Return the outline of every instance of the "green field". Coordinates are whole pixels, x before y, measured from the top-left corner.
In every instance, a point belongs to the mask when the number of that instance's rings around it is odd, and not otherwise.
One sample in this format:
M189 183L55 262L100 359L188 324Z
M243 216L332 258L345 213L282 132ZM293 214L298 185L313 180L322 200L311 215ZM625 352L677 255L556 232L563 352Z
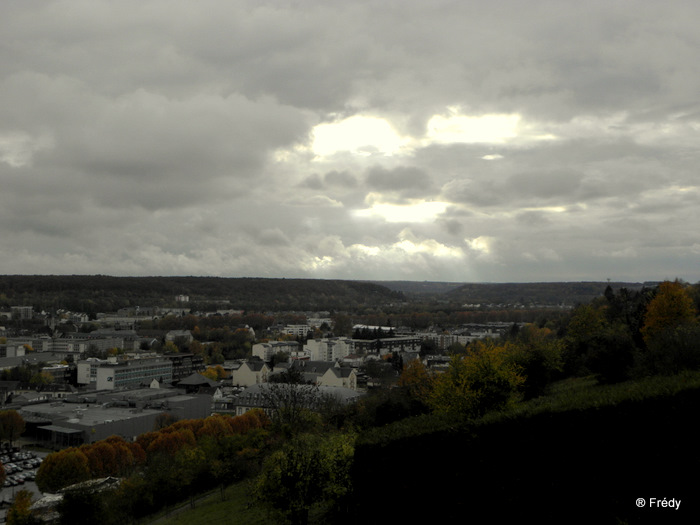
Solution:
M151 523L162 525L214 525L221 524L250 525L270 525L274 523L265 509L253 504L253 500L249 495L249 485L245 481L226 488L223 502L220 491L216 491L197 502L195 508L187 508L183 510L173 511Z

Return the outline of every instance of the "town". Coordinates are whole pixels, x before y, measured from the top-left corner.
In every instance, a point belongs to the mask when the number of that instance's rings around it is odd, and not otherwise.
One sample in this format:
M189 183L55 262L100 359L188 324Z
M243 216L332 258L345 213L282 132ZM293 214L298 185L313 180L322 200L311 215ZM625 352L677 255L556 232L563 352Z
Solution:
M301 371L305 383L335 389L347 401L399 376L393 362L421 359L430 367L447 366L448 350L462 347L473 340L501 335L510 325L498 322L463 327L449 331L414 331L409 328L353 325L351 334L335 336L333 321L326 312L314 312L307 316L305 324L274 324L258 330L241 322L241 312L194 314L182 306L175 311L153 307L125 309L90 321L85 314L69 312L35 312L31 306L16 306L1 313L0 366L3 379L0 383L0 397L4 408L17 409L28 424L24 438L55 449L95 442L115 434L131 439L152 429L157 418L166 411L175 419L204 418L213 413L242 414L251 408L249 390L291 369ZM222 359L222 354L210 353L215 341L201 340L201 328L168 330L139 327L173 324L186 315L189 323L200 321L205 323L214 316L219 324L237 337L249 354L237 359ZM36 326L41 323L41 330L33 333L22 326Z
M89 523L110 512L110 523L136 519L150 522L179 505L195 508L200 500L213 498L238 512L268 513L268 519L294 523L343 522L341 515L361 515L380 495L384 477L405 488L419 478L457 476L451 488L424 488L435 496L445 490L449 497L440 515L458 513L461 487L470 486L486 499L489 483L503 483L503 493L528 506L531 492L513 492L518 478L500 478L498 472L521 464L541 485L550 476L535 464L544 460L550 469L565 451L549 452L547 435L569 431L556 447L576 446L578 455L602 467L620 454L598 448L580 449L601 428L615 428L615 440L626 443L646 419L637 412L669 414L669 429L682 425L686 419L670 408L699 391L698 309L700 286L676 280L615 289L609 282L585 286L600 291L590 300L572 306L555 298L543 304L525 295L519 303L508 298L486 307L458 298L397 297L395 291L363 285L352 309L236 309L232 300L190 300L189 294L162 295L150 304L123 306L112 312L48 306L71 301L19 286L8 287L0 309L0 439L3 480L2 509L9 523ZM406 454L435 449L451 450L465 446L472 452L455 460L457 471L437 461L406 462ZM536 455L510 457L510 439L526 430ZM347 299L337 289L346 283L303 283L330 290L338 306ZM579 483L577 491L559 490L562 513L587 485ZM625 472L633 489L649 475L630 464ZM486 456L499 463L499 470L470 460ZM106 288L92 295L127 302ZM291 297L281 282L273 282L280 297ZM620 400L635 400L628 410L615 409ZM656 431L654 443L667 439ZM9 304L22 295L24 304Z

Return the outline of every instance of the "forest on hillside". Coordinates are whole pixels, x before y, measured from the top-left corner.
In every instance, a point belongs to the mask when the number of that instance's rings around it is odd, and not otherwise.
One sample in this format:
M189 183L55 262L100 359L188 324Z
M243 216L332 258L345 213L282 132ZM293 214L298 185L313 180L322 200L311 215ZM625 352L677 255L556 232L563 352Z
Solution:
M361 281L306 279L231 278L205 277L116 277L100 275L52 275L42 276L6 275L0 277L0 307L20 305L33 305L37 311L60 308L88 313L108 312L135 306L176 306L175 297L182 294L189 297L188 308L212 309L223 308L251 311L316 310L350 309L365 306L372 307L405 300L403 294L380 285Z
M464 309L465 305L478 305L482 309L505 305L526 307L541 306L573 306L585 303L602 296L608 284L616 289L641 290L645 285L638 283L577 282L529 283L459 283L392 281L200 277L189 276L173 277L152 276L136 277L120 277L101 275L0 275L0 308L21 305L31 305L37 310L64 309L92 314L117 311L121 308L140 306L174 307L183 305L174 302L177 295L189 296L187 308L208 311L219 309L231 309L249 311L369 311L380 309L384 311L441 310L446 312Z

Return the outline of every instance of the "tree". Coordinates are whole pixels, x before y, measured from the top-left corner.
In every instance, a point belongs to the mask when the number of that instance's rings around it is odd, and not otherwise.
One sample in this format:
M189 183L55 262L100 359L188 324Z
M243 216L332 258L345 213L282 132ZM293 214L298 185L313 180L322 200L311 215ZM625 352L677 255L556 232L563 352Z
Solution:
M668 329L656 334L649 342L646 349L638 355L633 371L634 376L643 376L663 374L668 375L676 374L684 370L695 370L700 369L700 323L685 323L673 328Z
M264 406L270 413L273 426L276 430L285 434L292 435L307 431L320 423L320 417L312 412L312 409L318 405L322 399L318 386L306 384L284 383L269 383L262 385L261 394Z
M465 355L454 355L446 372L437 376L428 403L434 412L453 416L457 418L482 416L487 411L504 407L513 401L524 379L520 374L520 368L510 361L504 349L491 341L476 341L470 345L470 352Z
M106 510L105 499L103 494L98 491L89 489L84 487L76 487L65 491L63 497L58 505L58 509L60 517L59 521L59 525L91 525L95 523L110 523L109 514Z
M15 494L14 500L7 512L6 517L6 525L37 525L41 523L38 519L32 516L30 509L32 502L32 493L26 489L22 489Z
M36 484L40 491L45 492L55 492L64 487L90 479L90 472L89 461L86 455L78 449L74 448L69 448L48 455L44 460L38 470L36 477Z
M562 353L562 342L550 328L540 328L533 324L526 324L519 332L516 338L505 343L504 348L509 360L517 366L524 379L521 389L526 400L543 394L550 383L559 376L563 366Z
M226 370L219 363L219 365L210 366L200 374L214 381L219 381L223 379L227 376Z
M677 280L673 282L665 281L659 285L657 293L649 303L644 318L644 325L641 331L647 346L657 336L667 330L675 328L683 324L697 324L697 311L693 301L685 286Z
M18 438L21 436L25 429L25 422L21 415L16 410L5 410L0 412L0 437L5 440L9 441L10 445Z
M30 380L30 384L35 385L48 385L53 383L54 379L53 375L45 371L41 371L33 375Z
M294 525L305 525L308 521L309 512L314 505L323 504L338 508L352 492L351 470L354 453L354 436L350 434L336 434L322 438L318 436L306 434L297 437L266 458L261 474L256 481L255 492L259 500L274 511L278 518Z
M425 404L429 400L433 386L433 378L428 370L419 359L414 359L405 364L399 380L399 386L407 389L411 397Z

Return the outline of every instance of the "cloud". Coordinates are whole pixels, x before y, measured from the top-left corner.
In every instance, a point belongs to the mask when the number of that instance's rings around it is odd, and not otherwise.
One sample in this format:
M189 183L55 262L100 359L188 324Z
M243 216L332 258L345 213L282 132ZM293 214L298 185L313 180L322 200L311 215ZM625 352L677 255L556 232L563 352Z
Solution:
M594 0L585 4L506 0L492 5L452 1L392 3L370 2L204 2L52 0L6 3L0 9L0 263L6 272L300 276L458 280L657 279L660 275L700 281L696 263L700 235L687 225L698 222L697 144L700 137L696 27L700 6L689 2L670 7L648 0L629 5Z

